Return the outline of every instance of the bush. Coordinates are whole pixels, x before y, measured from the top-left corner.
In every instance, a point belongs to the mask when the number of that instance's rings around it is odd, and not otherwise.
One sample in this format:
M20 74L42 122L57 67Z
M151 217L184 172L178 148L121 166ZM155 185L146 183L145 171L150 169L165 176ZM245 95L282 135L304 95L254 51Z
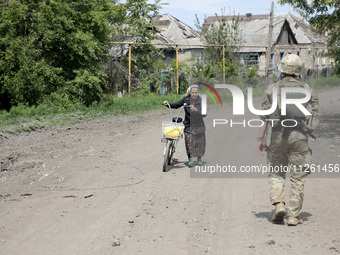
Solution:
M76 75L75 79L67 82L66 86L63 90L65 94L69 94L73 102L78 100L87 106L89 106L93 101L98 101L102 98L103 94L103 89L107 89L106 75L100 71L92 72L88 70L83 69L75 71Z
M137 86L133 94L137 94L146 95L150 93L150 92L154 92L158 90L159 90L160 84L159 85L160 78L160 74L158 73L149 73L151 74L146 74L145 77L141 78L138 87Z
M0 107L8 109L19 104L38 105L49 95L58 91L65 93L70 92L70 97L79 98L87 105L101 97L105 82L105 77L101 72L100 61L106 61L107 47L111 30L109 21L114 14L114 9L111 1L41 1L18 1L11 0L2 2L0 13L0 33L1 37L0 44ZM66 86L64 90L60 89Z

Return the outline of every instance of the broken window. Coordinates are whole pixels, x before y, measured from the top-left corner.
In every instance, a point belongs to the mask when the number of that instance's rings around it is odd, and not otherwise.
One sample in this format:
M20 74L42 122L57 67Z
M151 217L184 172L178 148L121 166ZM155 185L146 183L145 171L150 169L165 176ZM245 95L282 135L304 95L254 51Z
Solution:
M201 63L202 61L202 55L201 54L197 54L195 58L196 63Z
M271 70L274 69L275 65L274 60L274 53L271 53L270 62L269 70L270 68Z
M240 57L241 63L245 64L247 66L255 65L259 64L259 54L257 53L247 53L243 54L240 54Z

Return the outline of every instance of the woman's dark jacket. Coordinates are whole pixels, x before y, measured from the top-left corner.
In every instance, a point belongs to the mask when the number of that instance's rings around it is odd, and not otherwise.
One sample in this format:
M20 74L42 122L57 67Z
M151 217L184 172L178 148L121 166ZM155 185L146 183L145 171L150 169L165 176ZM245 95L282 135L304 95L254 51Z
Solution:
M192 132L196 134L204 133L205 131L205 127L203 119L203 117L201 114L201 97L198 97L198 98L195 103L191 101L189 96L185 96L184 98L179 101L175 103L169 103L171 108L175 108L176 109L184 105L187 105L184 107L185 113L185 119L183 123L185 127L184 131L187 132ZM191 105L197 108L197 112L191 112L190 109Z

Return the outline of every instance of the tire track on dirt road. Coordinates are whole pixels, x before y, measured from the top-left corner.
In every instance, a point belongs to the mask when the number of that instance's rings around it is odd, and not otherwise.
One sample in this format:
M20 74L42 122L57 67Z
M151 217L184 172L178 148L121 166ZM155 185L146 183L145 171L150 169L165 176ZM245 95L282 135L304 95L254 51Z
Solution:
M229 176L222 178L201 178L192 175L185 164L187 160L183 141L179 142L175 157L179 161L166 173L162 172L162 156L164 144L160 142L162 121L168 119L168 111L164 110L141 116L129 116L81 123L71 127L56 128L17 135L7 135L1 141L0 160L14 156L14 161L8 161L11 171L0 172L0 252L6 254L48 254L52 255L67 254L249 254L334 254L340 253L339 206L336 202L340 194L340 178L307 178L305 200L302 216L305 223L294 228L272 224L271 219L273 208L269 203L268 181L265 175L252 178ZM216 132L222 132L218 137L207 133L211 143L207 145L206 165L217 159L236 165L266 164L266 159L258 155L256 149L257 129L231 129L221 125ZM340 109L340 89L331 89L318 92L323 116L330 116L316 133L318 140L310 140L315 164L339 162L340 131L334 121ZM216 116L230 119L230 104L225 104L225 108L209 107L205 125L211 125L210 119ZM27 162L41 162L32 167ZM49 175L39 179L46 171L50 171ZM62 196L73 194L77 197L66 198ZM30 191L31 196L20 196Z

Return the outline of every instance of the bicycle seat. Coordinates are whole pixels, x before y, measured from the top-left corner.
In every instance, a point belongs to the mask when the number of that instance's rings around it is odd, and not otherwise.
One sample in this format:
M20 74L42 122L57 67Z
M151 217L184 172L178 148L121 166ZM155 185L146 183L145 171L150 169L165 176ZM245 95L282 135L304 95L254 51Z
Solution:
M177 117L173 118L172 117L172 122L179 123L180 123L184 120L180 117L176 118Z

